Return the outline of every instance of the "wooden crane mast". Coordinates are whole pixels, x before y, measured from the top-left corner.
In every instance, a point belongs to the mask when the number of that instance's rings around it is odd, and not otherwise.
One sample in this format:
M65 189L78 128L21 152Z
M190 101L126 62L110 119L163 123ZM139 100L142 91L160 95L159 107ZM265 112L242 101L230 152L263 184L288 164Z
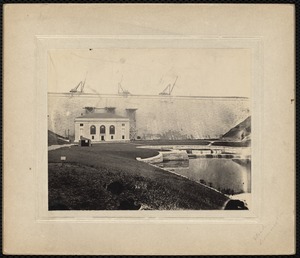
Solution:
M171 95L171 94L173 90L175 85L178 78L178 76L177 76L173 84L174 85L168 84L168 86L160 93L158 94L160 95Z

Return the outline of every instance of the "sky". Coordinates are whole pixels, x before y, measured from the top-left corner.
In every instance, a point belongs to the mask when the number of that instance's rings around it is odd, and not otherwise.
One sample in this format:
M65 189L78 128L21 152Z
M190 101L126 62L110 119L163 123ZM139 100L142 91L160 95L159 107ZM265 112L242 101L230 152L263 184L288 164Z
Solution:
M135 95L157 95L165 89L169 84L173 85L177 76L177 80L173 89L172 95L177 96L218 96L227 97L231 96L244 97L250 97L251 91L251 53L249 49L170 49L91 49L50 50L48 53L48 92L68 92L76 86L81 81L87 80L83 91L87 93L114 94L118 93L119 82L124 89Z

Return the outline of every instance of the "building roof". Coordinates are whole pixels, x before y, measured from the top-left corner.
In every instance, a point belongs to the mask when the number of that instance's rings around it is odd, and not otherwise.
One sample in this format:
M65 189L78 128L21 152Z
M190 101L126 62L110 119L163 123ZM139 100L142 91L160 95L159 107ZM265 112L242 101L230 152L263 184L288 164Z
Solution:
M91 114L86 114L79 117L76 117L76 119L85 118L90 118L107 119L115 119L113 118L120 119L129 119L126 117L120 116L115 114L109 113L89 113Z

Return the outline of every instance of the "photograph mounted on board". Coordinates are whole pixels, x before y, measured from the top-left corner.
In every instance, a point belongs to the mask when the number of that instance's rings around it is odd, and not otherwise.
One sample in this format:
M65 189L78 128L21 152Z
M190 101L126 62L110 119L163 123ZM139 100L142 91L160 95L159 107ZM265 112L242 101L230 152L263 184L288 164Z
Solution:
M239 48L163 48L127 48L70 49L48 50L47 65L48 85L48 211L71 210L251 210L251 62L251 50Z

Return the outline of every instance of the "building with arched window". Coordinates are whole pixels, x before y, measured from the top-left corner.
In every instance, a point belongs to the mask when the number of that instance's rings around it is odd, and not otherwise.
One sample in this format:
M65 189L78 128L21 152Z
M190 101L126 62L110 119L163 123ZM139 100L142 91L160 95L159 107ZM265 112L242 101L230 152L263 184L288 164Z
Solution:
M96 133L96 128L93 124L91 127L90 125L90 133L91 135L95 135Z
M116 126L112 125L108 128L110 128L110 133L111 135L115 134L115 127Z
M100 128L100 134L105 134L106 133L106 129L105 125L101 125Z
M110 113L92 113L84 115L79 117L75 118L75 142L77 142L83 137L89 139L93 142L128 141L129 139L129 130L130 132L129 118L124 117Z

